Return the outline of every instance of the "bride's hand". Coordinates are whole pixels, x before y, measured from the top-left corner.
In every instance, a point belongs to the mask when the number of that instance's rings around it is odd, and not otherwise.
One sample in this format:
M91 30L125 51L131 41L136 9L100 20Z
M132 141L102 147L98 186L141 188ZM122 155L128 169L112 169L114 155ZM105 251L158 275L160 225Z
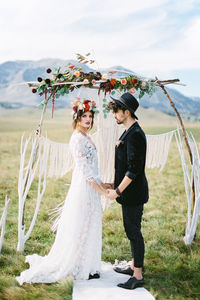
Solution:
M119 196L114 189L108 189L107 192L107 198L111 199L109 200L115 200L118 196L119 198Z
M112 183L103 183L101 184L104 189L113 189L114 188L114 184Z
M108 190L104 188L102 188L103 193L101 194L106 197L108 196Z
M107 198L108 198L108 190L103 188L101 185L101 189L100 192L101 196L103 196Z

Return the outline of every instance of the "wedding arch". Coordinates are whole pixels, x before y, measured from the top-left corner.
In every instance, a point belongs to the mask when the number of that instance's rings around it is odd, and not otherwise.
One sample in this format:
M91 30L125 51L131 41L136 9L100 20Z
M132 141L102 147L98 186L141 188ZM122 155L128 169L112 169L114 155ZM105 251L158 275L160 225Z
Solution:
M115 144L122 130L115 122L113 118L106 108L110 94L120 95L124 91L137 92L139 101L145 94L152 95L156 90L156 88L161 88L168 99L177 116L180 125L179 129L162 134L156 135L147 135L147 167L152 168L156 167L162 170L166 163L171 142L173 135L175 135L181 159L184 176L185 191L188 203L188 207L187 224L184 239L185 245L190 245L193 239L195 234L200 213L200 161L198 148L194 138L191 134L187 134L181 117L166 89L165 86L169 84L180 84L178 79L168 80L162 81L157 78L153 79L145 79L136 75L122 71L123 76L117 75L117 71L113 70L107 74L103 74L99 71L91 72L84 72L80 65L93 64L94 60L90 59L89 53L84 56L77 53L77 58L78 66L69 63L63 72L60 68L56 68L53 72L49 67L46 71L50 77L46 78L38 77L36 82L28 82L29 87L31 87L33 93L37 93L45 98L40 102L43 107L40 121L36 130L33 136L29 136L24 143L24 135L21 140L20 161L20 167L18 185L19 206L18 217L18 242L17 251L23 251L25 243L30 236L37 217L41 201L45 191L48 177L56 176L56 178L62 177L73 168L73 160L69 150L69 145L53 141L42 135L42 128L45 114L48 103L52 100L52 118L53 116L55 103L58 98L67 94L73 101L75 98L95 100L98 108L97 121L97 131L92 135L98 149L99 161L99 167L101 175L103 181L109 182L113 181L114 160L113 155ZM37 174L38 176L38 189L36 206L31 223L26 232L24 217L25 205L30 188ZM31 144L31 152L26 166L25 164L27 149L29 144ZM102 197L102 203L104 208L108 205L108 200ZM54 212L59 213L62 207L58 205ZM189 157L189 164L187 161L185 150L186 147ZM54 222L53 231L56 227L56 222Z

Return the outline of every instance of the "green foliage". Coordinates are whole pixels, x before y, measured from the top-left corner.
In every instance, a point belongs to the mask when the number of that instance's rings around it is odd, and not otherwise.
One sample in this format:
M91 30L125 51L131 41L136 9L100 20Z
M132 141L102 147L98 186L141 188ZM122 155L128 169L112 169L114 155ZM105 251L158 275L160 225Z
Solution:
M68 63L65 70L61 72L61 67L57 68L54 68L53 74L48 78L44 78L38 77L38 86L32 89L33 94L34 93L38 92L41 97L45 94L49 94L48 100L55 97L57 99L60 97L73 91L75 87L73 83L76 82L85 82L84 86L91 88L98 84L99 91L106 93L110 93L114 95L116 90L124 91L125 92L133 88L136 90L139 90L139 100L146 94L151 96L156 90L155 83L150 80L146 80L138 76L134 75L129 75L123 78L117 79L113 77L116 71L110 71L109 74L102 74L98 71L90 72L89 73L83 72L83 68L73 65L72 63ZM96 61L87 57L92 54L88 53L84 56L78 53L76 54L78 63L85 64L92 64ZM50 74L53 71L49 68L45 71ZM78 84L75 88L80 88L83 84ZM106 119L107 112L104 112L104 116ZM40 104L42 105L44 104L43 99Z

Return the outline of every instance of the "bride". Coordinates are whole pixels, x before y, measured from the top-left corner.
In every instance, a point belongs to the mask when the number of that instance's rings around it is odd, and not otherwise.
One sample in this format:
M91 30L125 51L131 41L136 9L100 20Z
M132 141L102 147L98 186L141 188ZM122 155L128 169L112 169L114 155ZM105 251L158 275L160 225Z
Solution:
M29 264L30 268L22 272L19 277L15 277L21 286L24 282L31 283L49 283L57 281L71 275L76 279L91 279L100 277L101 252L102 242L102 210L100 200L100 195L106 195L106 184L102 183L99 177L98 170L97 152L96 148L87 132L93 125L96 104L94 101L86 100L82 101L78 98L75 102L73 108L73 125L74 131L70 140L70 149L74 158L75 166L73 171L71 184L59 218L56 237L53 245L48 255L43 257L36 254L26 256L26 260Z

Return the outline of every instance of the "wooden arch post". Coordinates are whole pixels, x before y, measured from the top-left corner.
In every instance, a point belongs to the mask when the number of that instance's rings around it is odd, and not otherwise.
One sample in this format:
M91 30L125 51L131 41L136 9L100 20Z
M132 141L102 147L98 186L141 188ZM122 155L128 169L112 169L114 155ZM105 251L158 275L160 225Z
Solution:
M167 97L171 105L175 112L178 119L179 120L183 135L186 146L186 148L188 152L190 160L191 166L193 163L193 161L191 149L187 138L186 131L184 126L183 121L174 103L166 90L162 81L159 81L157 77L156 78L156 82L160 87L164 93ZM194 181L194 177L192 180L192 184L193 202L193 207L194 209L195 199L195 192ZM174 82L179 82L179 79L175 79Z

